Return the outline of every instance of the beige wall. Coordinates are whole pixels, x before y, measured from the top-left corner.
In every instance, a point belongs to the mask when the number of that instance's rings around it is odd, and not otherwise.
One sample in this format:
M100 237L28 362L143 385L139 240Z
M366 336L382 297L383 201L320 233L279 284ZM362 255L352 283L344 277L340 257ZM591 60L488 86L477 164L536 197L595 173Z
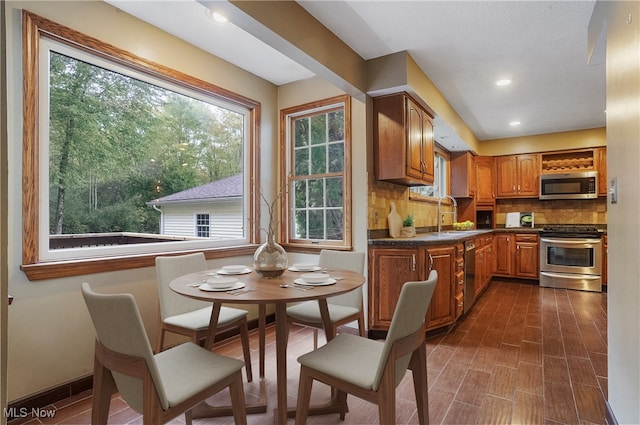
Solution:
M605 146L607 145L605 128L589 129L546 134L500 139L486 140L479 143L479 155L488 156L494 156L527 153L541 152L565 149L575 149Z
M277 156L277 87L150 26L139 21L103 2L83 2L49 1L37 2L7 2L8 91L8 129L9 187L7 212L9 221L8 290L15 298L8 315L8 400L12 401L79 378L92 373L94 331L79 290L81 281L88 281L100 291L133 293L138 303L150 338L155 339L157 294L154 268L147 268L44 281L30 282L20 270L21 250L21 138L21 89L22 85L21 64L21 8L25 9L143 57L197 77L260 102L262 107L261 140L262 146L260 154L265 164L273 164ZM241 258L237 261L251 262L251 258ZM263 172L269 173L270 167L263 167ZM210 261L211 268L219 264Z

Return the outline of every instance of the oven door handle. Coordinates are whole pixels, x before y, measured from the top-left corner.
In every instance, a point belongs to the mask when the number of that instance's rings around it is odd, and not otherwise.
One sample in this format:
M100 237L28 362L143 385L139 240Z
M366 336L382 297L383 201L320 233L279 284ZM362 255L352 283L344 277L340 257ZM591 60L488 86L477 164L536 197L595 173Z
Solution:
M541 271L540 274L545 276L554 278L571 279L593 280L597 280L602 277L599 275L591 275L577 274L563 273L559 273L547 272Z
M581 239L559 238L541 238L540 241L542 242L560 244L578 245L591 244L596 244L602 241L599 239Z

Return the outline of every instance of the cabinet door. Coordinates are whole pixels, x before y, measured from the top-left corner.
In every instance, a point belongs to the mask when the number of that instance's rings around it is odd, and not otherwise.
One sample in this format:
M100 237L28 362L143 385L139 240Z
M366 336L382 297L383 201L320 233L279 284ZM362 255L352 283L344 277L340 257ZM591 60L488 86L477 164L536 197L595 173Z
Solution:
M421 280L422 276L420 265L424 260L420 257L421 253L418 249L402 249L370 248L369 253L369 279L368 284L369 328L375 330L388 330L399 296L402 285L406 282Z
M495 201L496 192L495 185L495 159L492 157L475 157L475 163L476 195L476 204L493 204Z
M452 153L450 162L451 174L451 188L452 196L457 197L467 197L472 198L475 196L477 183L476 174L476 167L473 155L468 151L466 152Z
M431 117L426 112L422 111L422 150L423 172L422 180L432 183L434 180L434 140L433 123Z
M406 175L421 180L423 177L424 164L423 153L423 146L422 142L423 138L423 128L422 113L420 107L410 99L406 97L407 125L407 154ZM433 162L433 153L431 161ZM433 163L431 166L433 170ZM433 171L432 172L433 179Z
M483 288L485 279L486 267L486 255L485 257L486 250L486 246L476 250L475 257L475 267L474 292L474 297L477 297Z
M516 242L516 246L515 275L518 277L538 279L539 275L539 265L538 267L539 251L538 244L529 242Z
M455 251L454 247L437 247L427 249L427 267L434 269L438 272L438 281L426 316L427 324L427 329L432 329L447 325L454 323L456 311L455 304ZM424 274L428 275L428 271Z
M602 240L602 270L601 274L602 278L602 285L608 285L608 239L607 235L603 235Z
M495 258L496 267L495 268L495 274L503 276L513 276L513 267L512 246L514 236L507 234L498 234L494 236Z
M517 196L526 196L537 197L539 194L539 163L537 155L517 155Z
M606 148L603 147L596 150L597 154L598 189L598 196L607 196L608 189L607 174Z
M497 184L497 197L511 197L516 195L517 162L515 156L504 156L496 158Z

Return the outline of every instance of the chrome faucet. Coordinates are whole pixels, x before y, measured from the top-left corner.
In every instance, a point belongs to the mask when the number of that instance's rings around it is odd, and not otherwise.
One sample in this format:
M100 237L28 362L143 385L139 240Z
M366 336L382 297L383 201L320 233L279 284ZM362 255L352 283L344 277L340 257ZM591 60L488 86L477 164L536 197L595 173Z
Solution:
M440 233L443 219L442 215L446 213L441 213L441 206L442 200L447 198L451 200L453 205L453 212L445 212L448 214L453 214L453 223L457 222L457 204L456 199L449 195L445 195L438 199L437 208L438 233Z

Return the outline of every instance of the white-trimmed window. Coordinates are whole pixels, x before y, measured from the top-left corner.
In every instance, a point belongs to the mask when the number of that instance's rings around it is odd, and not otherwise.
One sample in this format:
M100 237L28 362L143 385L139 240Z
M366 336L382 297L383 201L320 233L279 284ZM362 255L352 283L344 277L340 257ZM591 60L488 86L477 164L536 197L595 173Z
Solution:
M196 230L195 234L197 237L210 238L210 231L211 227L210 222L210 213L197 213L196 216Z
M260 104L206 82L135 56L25 11L25 36L23 53L27 64L24 71L24 127L23 198L24 222L23 267L30 279L65 276L101 270L101 262L114 258L125 268L146 266L156 254L176 251L205 250L213 253L216 248L247 247L257 241L255 200L256 167L254 151L258 147L255 138ZM235 238L211 239L211 230L199 225L196 237L165 233L163 209L169 207L178 214L194 216L197 202L223 201L228 198L242 201L236 220L243 225ZM80 270L71 265L61 269L54 264L60 261L85 263ZM139 259L136 263L122 260L133 254ZM217 182L214 194L208 186Z
M281 111L281 121L285 131L284 149L286 153L283 183L287 188L283 213L285 220L283 243L311 247L351 247L351 199L350 190L351 182L350 99L347 95L333 98L302 105Z

